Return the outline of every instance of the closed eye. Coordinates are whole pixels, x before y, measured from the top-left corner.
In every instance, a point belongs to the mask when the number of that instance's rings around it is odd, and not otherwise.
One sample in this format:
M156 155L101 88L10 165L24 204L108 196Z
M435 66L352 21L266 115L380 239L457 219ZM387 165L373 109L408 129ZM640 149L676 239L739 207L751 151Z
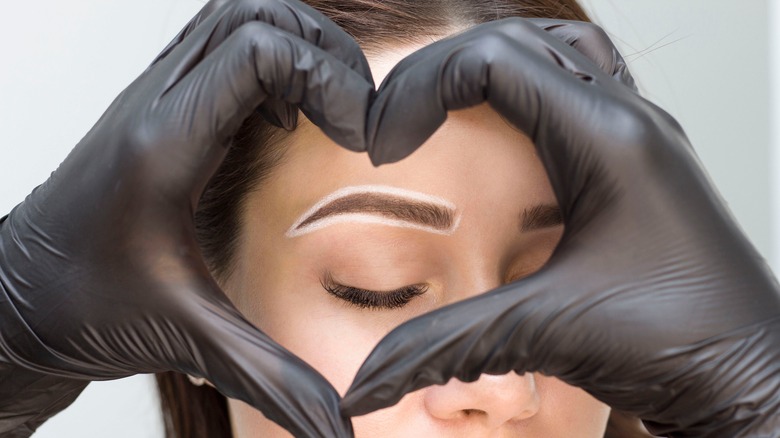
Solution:
M372 310L395 309L403 307L410 302L413 298L427 292L428 286L424 284L409 285L400 288L388 291L374 291L345 285L337 283L328 273L321 281L322 287L332 295L362 309Z

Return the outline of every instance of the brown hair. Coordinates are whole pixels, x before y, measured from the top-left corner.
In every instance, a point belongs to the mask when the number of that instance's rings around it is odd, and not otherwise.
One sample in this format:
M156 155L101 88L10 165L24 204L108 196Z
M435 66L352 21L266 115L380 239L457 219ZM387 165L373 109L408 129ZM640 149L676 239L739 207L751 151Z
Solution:
M576 0L302 0L332 20L355 38L366 53L378 51L387 45L419 42L424 36L447 33L454 27L464 27L508 17L549 18L584 21L591 21ZM240 232L240 219L246 194L266 177L282 157L283 148L278 147L286 132L272 126L256 113L244 122L226 158L201 198L195 217L198 239L208 266L216 279L223 281L230 275L232 259ZM193 386L183 374L169 372L156 374L167 438L232 438L226 398L209 385ZM605 437L638 438L651 436L643 432L637 419L613 411Z

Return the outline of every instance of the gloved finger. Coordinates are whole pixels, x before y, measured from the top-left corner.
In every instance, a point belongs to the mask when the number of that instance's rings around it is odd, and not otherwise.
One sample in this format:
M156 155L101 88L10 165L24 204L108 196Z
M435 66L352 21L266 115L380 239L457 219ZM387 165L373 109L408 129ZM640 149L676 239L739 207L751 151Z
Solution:
M4 376L0 390L0 427L7 437L29 437L44 422L73 403L90 381L69 379L37 372L3 362L0 366L0 373ZM23 397L24 402L20 403L19 397Z
M236 31L206 59L165 95L155 110L165 114L175 114L182 119L173 124L186 131L176 136L177 141L161 142L160 147L168 150L159 152L165 156L166 172L157 172L157 183L165 187L179 187L197 197L225 152L224 145L243 121L266 97L271 96L301 107L302 111L329 136L340 144L359 150L363 146L365 116L373 88L363 77L328 53L288 33L262 22L249 22ZM172 171L171 163L181 169L181 173Z
M215 41L236 29L241 23L254 19L269 23L279 28L300 36L307 41L320 47L340 60L360 74L373 86L373 78L363 52L353 38L318 11L304 3L296 0L289 0L272 2L252 0L245 0L236 2L232 16L214 30ZM274 97L269 97L258 110L269 121L277 126L290 130L294 129L297 124L298 108ZM293 20L291 13L295 15Z
M581 52L597 65L603 71L633 90L638 91L634 80L623 57L602 28L594 23L566 20L538 18L532 18L528 20L552 35Z
M344 415L356 416L394 405L407 393L435 384L444 384L452 378L467 382L475 381L483 373L500 375L509 372L540 372L581 388L608 405L647 420L668 418L675 412L689 412L699 406L709 406L719 397L731 399L756 381L768 380L777 367L766 367L775 357L771 355L749 358L750 372L732 365L745 346L766 342L780 326L780 316L763 309L757 300L734 296L726 306L721 302L704 305L701 301L678 298L693 292L685 286L691 280L664 272L663 285L657 281L643 284L641 275L621 280L619 259L627 254L618 249L604 259L587 258L595 251L587 249L554 256L542 270L528 277L467 300L445 307L406 322L382 339L362 365L341 404ZM763 314L761 326L736 322L716 326L729 310L733 312ZM750 401L772 407L766 396L771 392L758 391ZM693 388L690 394L680 397L680 388ZM719 370L707 378L701 369ZM665 400L664 405L654 405L648 400ZM607 291L594 297L592 291ZM715 430L713 423L703 427ZM698 317L688 323L691 314ZM654 307L650 317L647 307Z
M314 8L298 0L235 0L224 7L222 11L208 23L208 40L203 42L194 42L195 46L205 48L204 56L211 52L236 30L247 23L255 21L263 22L299 37L329 53L354 70L370 83L373 79L367 61L360 47L354 39L341 28Z
M271 97L264 101L258 109L265 119L276 126L291 130L297 125L298 109L291 105L283 101ZM200 11L177 35L155 59L150 66L149 69L166 56L200 25L203 21L215 11L231 1L229 0L211 0Z
M486 101L536 142L539 136L561 134L554 131L561 126L547 125L547 121L569 122L576 115L594 113L577 105L591 101L571 98L598 90L602 91L620 85L579 52L524 19L512 18L481 25L470 31L425 47L401 61L384 80L372 105L367 128L369 155L375 165L398 161L415 151L446 119L447 111L470 107Z
M279 29L297 36L329 53L355 71L373 86L373 78L363 52L354 39L338 26L315 9L297 0L236 0L226 4L212 14L175 48L179 56L169 57L158 68L165 66L159 74L166 78L161 84L164 90L170 87L181 78L203 58L213 51L235 31L246 23L257 21L267 23ZM292 129L297 122L298 109L272 98L261 112L270 121L278 126ZM273 62L271 58L266 62Z
M165 57L208 17L215 11L232 0L210 0L185 26L161 52L152 62L149 67L150 68Z
M405 394L435 384L444 384L453 377L465 382L477 381L481 373L504 374L516 368L520 372L535 371L529 359L534 342L545 342L544 330L550 312L543 312L537 301L544 298L543 293L531 295L519 300L512 286L508 285L482 295L444 307L406 322L389 333L374 349L362 365L341 403L342 413L351 416L358 416L396 404Z
M652 335L658 335L653 318L632 318L632 312L642 313L642 305L630 310L600 307L581 292L604 288L600 278L611 278L608 273L592 275L593 268L581 254L568 254L563 258L553 257L542 270L530 276L469 299L439 309L406 322L383 338L362 365L341 403L344 415L357 416L394 405L406 394L434 384L444 384L453 378L466 382L476 381L482 373L500 375L513 371L520 373L539 371L585 389L606 403L617 402L619 408L634 412L642 409L641 400L653 400L648 393L674 390L674 386L645 387L641 379L620 382L616 375L634 376L641 367L642 358L626 356L619 360L613 360L612 347L647 342L648 350L661 342ZM576 286L567 285L560 278L578 278ZM668 326L669 333L679 331L678 327ZM618 332L613 327L632 327ZM639 293L639 302L645 293Z
M214 283L193 294L183 306L187 309L176 330L181 331L170 336L173 340L165 345L176 345L176 350L170 354L181 358L181 351L191 351L190 355L183 358L179 371L206 378L225 396L244 401L262 412L268 418L283 427L295 436L305 436L352 437L352 427L350 419L342 416L339 409L340 396L324 377L302 360L285 349L249 322L230 304L221 299L222 293Z

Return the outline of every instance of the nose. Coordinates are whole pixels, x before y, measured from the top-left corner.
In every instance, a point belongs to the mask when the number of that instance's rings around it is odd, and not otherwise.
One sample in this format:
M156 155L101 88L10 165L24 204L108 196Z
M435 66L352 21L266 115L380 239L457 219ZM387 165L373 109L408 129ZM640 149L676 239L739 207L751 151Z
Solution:
M435 386L425 389L424 404L428 413L436 419L452 422L453 426L465 422L478 424L490 430L498 429L508 423L529 419L539 411L540 401L533 374L527 373L521 375L511 372L500 376L482 375L477 381L466 383L453 379L443 386Z

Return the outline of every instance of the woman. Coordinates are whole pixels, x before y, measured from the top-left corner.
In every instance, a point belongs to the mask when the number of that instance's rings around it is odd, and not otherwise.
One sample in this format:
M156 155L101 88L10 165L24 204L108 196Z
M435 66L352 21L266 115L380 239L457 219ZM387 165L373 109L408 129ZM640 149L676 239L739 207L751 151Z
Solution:
M415 155L396 164L375 169L365 155L350 153L332 142L316 127L302 117L296 130L289 134L254 117L245 123L238 140L202 199L196 216L201 245L219 284L241 311L264 332L320 371L342 393L371 349L392 328L411 317L536 272L550 256L562 232L562 218L542 166L530 141L485 106L450 114L448 121ZM409 395L397 405L383 411L353 419L356 436L478 436L495 434L555 437L603 437L610 409L579 389L537 373L512 375L484 376L470 385L455 381ZM551 18L586 21L587 17L577 2L506 2L498 9L492 4L465 1L456 6L443 2L339 1L307 1L342 27L362 45L377 84L398 61L426 44L484 21L516 16ZM238 437L288 436L284 430L244 403L225 399L210 386L195 387L179 373L158 374L169 436ZM610 437L646 436L639 425L616 414L611 423ZM495 150L495 161L480 156L475 144ZM447 216L445 223L435 224L430 220Z
M609 44L578 47L630 86L603 75L591 61L525 20L489 23L414 52L376 94L361 50L327 19L297 2L238 2L211 4L116 102L52 177L6 219L0 232L4 299L0 299L3 373L42 390L12 392L19 424L30 429L70 401L88 379L112 378L139 372L174 370L210 380L226 396L244 400L294 435L349 435L352 425L341 413L360 414L395 403L403 393L453 377L472 382L482 371L499 375L466 385L455 381L411 395L392 409L354 420L359 433L438 433L444 429L470 433L603 434L608 408L585 392L546 376L557 375L619 408L627 408L672 433L768 430L777 400L755 382L775 384L776 286L710 195L710 190L693 164L680 128L635 95ZM432 20L420 33L402 24L374 44L357 34L379 78L401 57L429 42L495 16L505 9L442 8L421 4ZM203 199L201 194L238 126L254 108L275 123L294 128L297 112L276 98L298 106L335 143L357 151L367 150L376 164L400 160L417 147L440 124L446 111L475 106L486 98L511 126L483 106L459 113L410 160L376 170L361 156L338 149L309 124L286 137L254 119ZM390 351L387 362L407 367L393 383L362 370L340 407L336 388L343 393L361 360L384 334L407 318L471 296L468 300L415 321L430 325L399 344L423 349L400 359L387 347L370 356L368 366ZM731 266L716 264L718 276L703 276L690 268L668 295L669 275L621 244L638 242L636 220L673 225L642 247L697 268L720 260L720 251L701 252L712 231L739 256ZM531 299L557 305L518 318L518 280L541 266L555 247L549 267L584 248L557 282L579 280L591 286L575 297L552 293ZM757 327L762 336L729 358L729 367L708 365L713 352L729 352L736 328ZM200 261L200 244L212 273L247 317L325 374L330 383L259 331L229 304ZM625 323L613 342L595 343L627 309L625 300L649 304L637 321L640 333ZM711 308L705 321L690 321L686 332L659 325L657 303L671 309L663 321L680 322L684 307ZM231 400L232 421L240 437L264 421L257 412ZM589 250L606 221L622 236L608 251ZM681 213L659 221L629 193ZM703 219L700 228L681 235L677 217ZM664 189L659 175L691 184L677 194ZM507 298L512 305L495 315L496 331L479 328ZM552 180L548 185L531 143L509 126L529 134ZM192 240L191 213L199 205L200 243ZM628 170L646 175L644 191L636 192ZM461 341L434 344L447 326ZM731 301L728 314L710 306L725 296ZM552 318L564 307L578 318ZM334 19L349 13L351 8L337 4ZM540 24L552 34L566 24ZM697 344L724 334L728 342ZM426 342L444 348L433 358ZM564 330L566 321L591 330ZM222 218L202 212L229 208ZM510 282L496 294L476 294ZM264 433L282 430L265 421ZM540 319L547 331L526 325ZM752 286L735 296L733 285ZM581 38L563 39L577 48ZM361 23L375 30L373 17ZM399 105L399 97L420 105Z
M238 140L205 193L196 216L200 241L213 273L236 306L259 328L317 369L343 394L373 345L400 322L427 311L529 275L540 268L550 256L562 233L562 217L543 168L528 139L484 106L449 114L448 122L411 158L375 170L365 156L344 151L304 118L289 135L255 117L245 122ZM607 427L608 408L585 393L554 378L530 372L524 375L484 376L469 385L454 380L410 394L392 408L353 419L357 436L479 436L503 433L507 436L583 437L610 436L618 437L649 436L638 422L613 411ZM507 2L497 5L466 1L454 4L443 2L307 1L360 41L377 84L398 61L430 42L483 22L517 16L588 21L577 2ZM169 436L287 436L282 429L245 403L226 399L209 386L195 387L179 373L158 374ZM494 160L484 159L484 148L493 149ZM409 207L405 204L426 203L429 207ZM442 224L431 223L447 215Z

